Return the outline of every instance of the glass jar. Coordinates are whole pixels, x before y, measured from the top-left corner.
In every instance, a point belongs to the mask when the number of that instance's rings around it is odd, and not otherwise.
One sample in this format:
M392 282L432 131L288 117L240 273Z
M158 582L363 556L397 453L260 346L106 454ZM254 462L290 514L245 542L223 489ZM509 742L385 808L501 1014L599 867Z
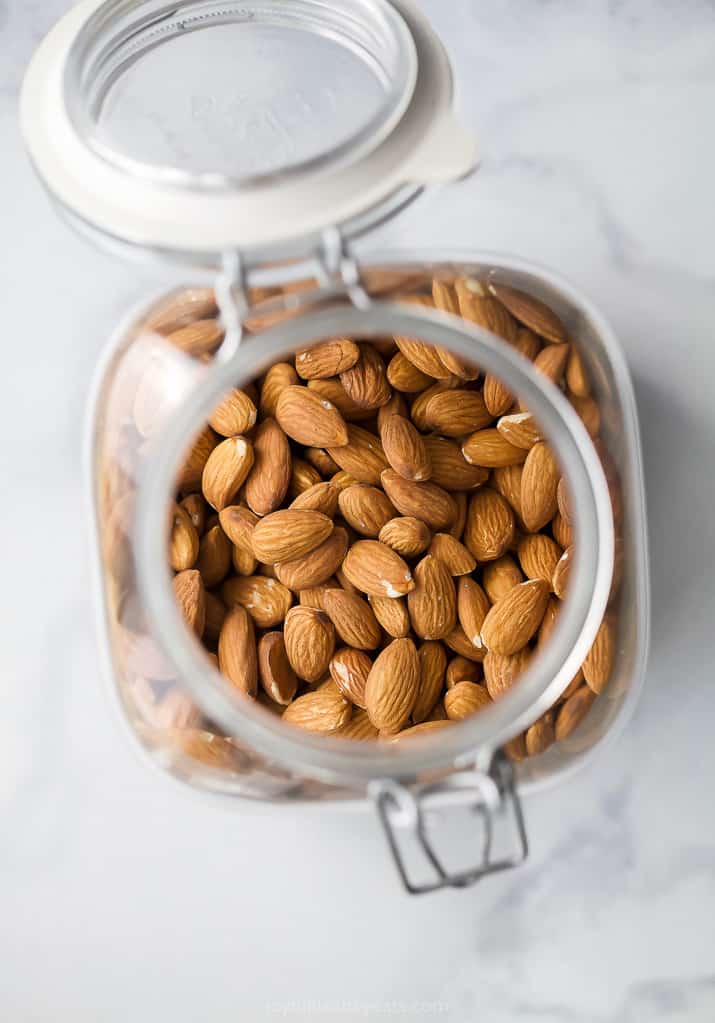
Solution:
M171 280L118 325L102 360L91 404L88 456L96 558L95 586L110 676L134 738L163 768L205 790L277 802L374 800L404 882L411 892L464 884L523 860L527 847L519 795L565 775L614 735L634 704L645 668L648 596L644 502L635 404L627 370L613 332L583 296L551 273L511 258L478 253L352 255L355 240L413 199L426 184L460 177L475 166L475 148L454 114L450 63L428 25L408 0L345 0L329 8L316 0L266 0L259 4L88 0L69 12L41 45L25 78L22 110L25 139L39 175L71 223L123 255L161 261ZM246 700L207 657L178 607L166 550L176 501L200 491L202 470L219 437L206 424L224 396L321 339L356 338L379 345L393 338L415 338L494 378L534 416L568 486L574 564L556 624L516 683L477 715L407 742L355 741L289 727L260 700ZM568 333L557 339L581 360L593 397L585 408L476 317L469 322L429 301L437 280L451 289L457 279L484 296L526 294L551 308ZM569 734L536 756L524 758L524 731L575 691L574 679L598 635L605 614L618 623L610 682L596 700L583 688L590 711ZM480 863L448 870L425 827L425 813L457 804L479 809L486 836ZM222 581L211 561L230 559L230 544L217 523L203 537L202 579L209 590ZM415 838L434 877L416 881L405 866L402 839ZM489 840L495 820L513 829L513 850L494 854ZM214 643L221 624L207 622L201 630Z

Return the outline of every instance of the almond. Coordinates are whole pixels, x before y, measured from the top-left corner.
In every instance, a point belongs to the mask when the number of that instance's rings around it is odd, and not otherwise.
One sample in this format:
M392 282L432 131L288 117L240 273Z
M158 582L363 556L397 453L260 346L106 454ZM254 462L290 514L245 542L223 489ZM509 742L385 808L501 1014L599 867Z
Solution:
M224 337L224 330L215 318L197 320L171 331L167 335L167 340L174 346L190 356L197 357L213 354L219 347Z
M369 673L365 689L366 708L371 721L380 732L388 735L398 733L408 720L417 697L420 679L420 664L414 644L410 639L395 639L385 648L376 659Z
M515 340L517 331L516 324L503 304L487 291L485 286L478 280L471 278L460 278L455 283L455 288L462 317L468 321L473 323L510 342Z
M560 601L556 598L552 596L549 600L538 632L537 641L537 647L542 648L548 641L557 621L560 608Z
M486 428L478 431L470 435L462 445L462 453L467 462L486 468L495 468L523 463L528 453L523 449L510 444L496 428Z
M259 407L263 417L275 418L276 409L279 397L283 390L298 383L298 376L293 366L288 363L277 363L270 367L265 376L261 389Z
M566 480L562 477L559 481L557 488L557 503L559 512L567 524L571 525L573 521L572 506L568 485Z
M203 496L197 493L187 495L180 503L180 507L184 509L189 516L193 526L199 537L203 534L206 525L207 511L208 506Z
M552 588L557 597L561 599L565 597L567 591L571 569L573 562L573 547L571 546L565 550L555 565L552 573L551 582Z
M331 535L316 548L305 555L294 560L280 563L276 570L279 580L292 590L297 591L319 586L333 576L344 560L348 546L347 532L342 527L335 527Z
M562 381L565 368L569 354L569 345L565 344L548 345L534 358L534 368L553 383L559 385Z
M337 510L338 504L338 489L329 482L321 482L315 484L302 492L291 503L291 509L309 510L318 512L333 519Z
M553 713L549 711L532 724L526 731L525 735L526 751L529 756L534 756L544 752L554 743L555 737Z
M548 341L556 344L565 341L567 336L563 324L556 314L543 302L531 295L518 289L492 281L489 286L491 293L502 302L513 316L531 330Z
M342 567L347 578L358 590L373 596L399 597L414 589L414 582L408 566L398 554L386 545L374 540L365 540L354 543L347 553Z
M482 573L482 580L483 586L491 603L495 603L515 586L523 582L524 578L518 566L511 556L507 554L495 560L484 565Z
M330 689L319 689L300 696L287 706L282 716L283 721L306 730L328 734L337 733L348 724L352 713L351 705L338 691Z
M555 728L555 739L560 741L570 736L582 721L590 709L596 697L595 693L587 686L582 686L563 703L557 714Z
M481 634L482 626L491 606L486 594L480 585L473 578L465 576L458 580L457 605L459 623L473 646L479 649L484 646Z
M402 742L402 741L420 737L424 735L429 735L453 723L447 720L428 720L417 724L403 730L390 738L394 742Z
M218 438L214 431L207 425L194 439L188 452L185 456L177 478L177 486L180 491L192 491L200 488L203 472L208 459L218 443Z
M166 299L155 305L142 325L143 329L164 335L168 335L184 326L213 317L217 314L217 307L213 288L192 288L174 292Z
M506 756L512 761L517 763L523 761L527 755L524 733L519 733L506 742L502 748Z
M234 545L232 549L232 563L235 570L240 576L251 576L255 574L258 568L258 563L252 551L238 545Z
M473 645L466 635L460 624L457 624L453 630L444 638L444 642L447 647L455 653L472 661L481 662L485 657L485 647L478 648Z
M545 612L549 597L550 586L542 580L536 579L522 583L510 590L494 604L485 618L482 628L482 639L488 650L504 654L513 654L523 648L537 631Z
M380 484L380 473L387 468L388 464L380 439L374 434L358 426L351 424L347 428L347 435L340 447L328 446L328 452L338 465L361 483Z
M497 417L502 416L510 410L514 403L514 395L508 389L501 379L493 374L487 374L484 379L483 394L485 406L493 417Z
M400 351L406 359L410 362L420 371L430 377L437 379L448 377L452 374L444 365L435 346L423 342L416 338L396 335L395 340Z
M244 608L237 605L227 613L221 628L218 644L218 657L220 670L238 689L250 696L256 696L258 675L256 643L253 622Z
M384 489L393 504L402 515L419 519L431 528L441 530L449 527L456 517L456 504L448 492L431 482L417 482L406 480L390 468L381 473L381 481Z
M427 555L416 565L414 574L415 588L408 594L408 609L413 630L421 639L434 640L444 637L456 626L456 594L453 580L445 565L435 557Z
M188 569L178 573L173 580L173 589L182 614L189 628L200 638L204 634L206 610L206 596L200 573L196 570Z
M381 432L382 444L386 458L392 468L407 480L420 481L429 479L431 472L431 463L422 437L410 420L394 414L384 421Z
M231 502L246 479L254 463L254 452L252 444L242 436L226 438L212 451L206 463L202 476L202 491L209 504L219 512Z
M430 481L448 491L472 490L481 485L488 479L489 473L487 469L472 465L465 459L459 446L454 441L436 436L425 436L423 442L432 467Z
M429 428L448 437L459 437L472 432L480 430L490 424L493 418L486 406L481 391L453 389L436 394L428 401L424 413L424 417Z
M489 694L493 700L499 699L517 680L527 669L532 657L532 650L526 646L513 655L502 655L491 650L487 652L483 664L485 681Z
M600 429L600 420L601 420L599 407L593 399L589 397L580 397L573 394L569 394L569 401L581 419L590 437L594 439L598 437Z
M444 698L445 709L450 720L459 721L469 717L489 706L492 702L486 688L482 685L468 681L460 681L448 690Z
M378 730L371 723L366 711L358 709L353 711L351 719L335 733L341 738L359 741L364 741L378 738L379 734Z
M316 469L304 459L293 457L292 459L291 474L288 489L288 496L293 500L322 481L320 475Z
M593 644L583 663L582 667L585 680L591 690L597 694L602 692L610 678L613 668L615 649L615 632L612 624L608 619L604 619L599 629Z
M424 373L399 351L393 356L387 367L387 379L390 385L398 391L409 394L423 391L435 382L433 378Z
M412 712L412 720L416 723L422 722L429 716L440 697L444 683L444 679L447 662L446 652L440 642L426 641L419 647L418 654L420 673L420 678L417 695Z
M445 676L445 682L446 688L451 689L458 681L469 681L478 682L482 680L483 676L482 665L459 655L452 658L448 665Z
M306 606L297 606L290 609L285 617L284 636L287 655L291 666L298 676L308 682L316 682L321 679L328 669L335 645L335 631L332 623L325 613Z
M353 366L340 374L340 383L351 400L358 406L368 409L376 409L388 402L392 392L388 382L384 362L372 345L364 343L358 346L360 354L359 358Z
M259 575L247 576L237 576L225 581L222 586L221 595L224 602L228 607L241 606L246 610L259 628L271 628L281 624L293 602L293 596L288 588L274 579Z
M435 557L443 563L451 576L465 576L476 569L476 560L465 546L449 534L437 533L433 538L429 548L429 554Z
M493 469L491 476L491 484L507 501L517 517L521 521L521 484L523 469L523 465L513 465Z
M378 537L380 541L390 547L404 557L415 557L424 552L430 543L431 534L424 522L413 517L395 517L386 522L380 530Z
M244 492L246 503L258 515L266 515L276 510L282 503L287 493L290 482L292 469L292 460L290 448L286 435L273 418L266 418L257 428L254 439L254 462L253 467L247 478Z
M450 535L458 540L463 534L467 516L468 504L467 495L463 492L456 492L453 496L457 510L457 515L449 531Z
M341 589L327 590L324 596L324 607L333 624L340 639L349 646L364 650L376 649L382 638L381 629L369 604L359 595L349 593Z
M377 621L389 636L396 638L403 638L408 636L410 631L410 621L405 598L393 598L373 595L369 597L369 602Z
M199 548L199 553L195 566L199 570L205 587L211 589L224 579L230 569L232 552L231 543L218 524L209 528L201 538Z
M260 521L258 516L248 508L241 505L230 505L219 512L219 522L223 531L232 543L253 555L252 536L253 530L257 522Z
M365 689L369 673L372 667L372 662L369 656L362 650L347 646L336 651L331 659L329 667L331 677L345 698L355 706L365 710Z
M450 376L439 381L431 387L417 395L412 402L410 410L410 416L418 430L424 432L430 430L425 417L426 408L432 397L447 390L452 389L463 382L457 377Z
M347 472L340 470L332 476L330 480L331 485L337 489L338 494L348 487L356 485L359 482Z
M442 346L437 346L437 350L440 360L449 371L464 380L473 380L479 377L479 368L454 352ZM461 316L456 290L447 282L435 278L432 285L432 296L435 307L441 311L457 317Z
M174 505L169 542L169 562L172 569L179 572L192 568L198 556L199 550L199 536L187 511L179 505Z
M328 453L321 448L308 447L304 449L305 459L324 477L329 477L339 470L339 466L334 461Z
M215 594L206 592L205 597L205 626L203 635L205 639L213 643L217 642L220 634L221 627L226 616L227 610L223 603Z
M367 537L376 538L383 526L395 516L395 509L387 497L381 490L366 484L355 484L341 491L339 497L339 504L340 510L346 522L359 534Z
M324 584L313 587L300 590L298 594L299 603L304 606L308 606L325 611L325 595L329 589L337 589L341 588L338 582L334 579L329 579Z
M574 345L572 345L569 354L566 371L566 380L567 386L570 392L578 397L585 398L590 397L590 384L583 363L581 355Z
M360 356L360 350L354 342L346 338L337 338L320 342L311 346L296 350L295 362L297 373L303 379L319 379L333 377L351 368L357 363Z
M520 540L517 547L517 552L522 569L526 577L530 579L542 579L551 586L555 570L561 556L561 550L551 538L542 534L529 534Z
M397 392L393 392L392 396L389 401L378 409L377 418L377 431L380 436L387 420L393 415L397 415L405 418L409 416L409 410L406 402L403 396Z
M293 560L306 554L322 543L333 532L333 523L331 519L317 511L290 508L279 510L270 514L258 522L253 530L251 538L254 554L260 561L271 564Z
M317 394L323 399L334 405L347 422L359 421L371 418L374 413L372 409L366 408L355 403L346 392L340 382L339 378L328 378L330 379L312 380L308 381L308 388Z
M522 520L531 533L543 528L557 513L557 489L560 476L559 466L551 449L545 442L539 442L529 451L524 466L521 489Z
M254 403L243 390L235 389L230 392L214 410L209 419L210 426L219 434L225 437L244 434L255 425L257 417L257 410Z
M497 428L502 436L511 444L516 447L522 448L528 451L536 443L542 439L542 432L530 412L520 412L513 414L502 416L497 423Z
M464 543L478 562L495 560L503 555L513 541L515 530L514 515L510 506L498 492L488 487L482 487L470 497L464 533Z
M276 407L276 420L285 433L293 440L303 445L329 448L335 445L347 444L348 438L348 429L343 417L334 405L309 388L300 386L290 386L283 389L279 395Z
M573 545L574 539L574 535L572 527L563 518L558 512L553 518L551 522L551 528L552 534L557 543L564 549Z
M288 705L295 695L297 687L297 677L291 666L287 656L283 634L277 631L265 633L259 641L257 655L260 680L267 695L275 702L282 705Z

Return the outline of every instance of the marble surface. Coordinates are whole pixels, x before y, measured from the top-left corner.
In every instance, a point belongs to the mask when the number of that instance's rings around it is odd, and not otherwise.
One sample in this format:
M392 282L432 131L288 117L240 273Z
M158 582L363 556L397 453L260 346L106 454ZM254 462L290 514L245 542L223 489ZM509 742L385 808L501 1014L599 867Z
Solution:
M715 140L715 10L708 0L629 0L576 4L563 0L423 0L455 61L464 115L482 139L483 165L474 179L428 197L387 230L387 241L410 245L476 246L520 253L564 271L601 307L620 335L633 373L642 423L652 551L653 643L646 688L634 721L606 756L563 786L527 801L532 853L526 866L471 890L412 900L400 891L372 815L261 813L205 803L146 770L126 743L99 677L87 571L81 450L83 411L91 374L104 338L127 301L140 294L135 270L96 253L55 219L21 152L16 122L16 91L30 51L66 4L63 0L0 0L1 303L5 378L0 453L3 586L0 590L3 653L0 680L0 1016L8 1023L43 1021L257 1020L276 1016L347 1021L387 1017L504 1023L709 1023L715 1016L714 614L715 268Z

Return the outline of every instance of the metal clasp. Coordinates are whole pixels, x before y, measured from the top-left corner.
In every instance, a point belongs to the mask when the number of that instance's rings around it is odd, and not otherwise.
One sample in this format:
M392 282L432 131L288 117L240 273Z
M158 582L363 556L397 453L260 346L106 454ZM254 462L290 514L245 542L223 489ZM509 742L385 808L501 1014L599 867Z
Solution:
M412 894L420 894L448 887L458 888L470 886L485 876L513 868L524 862L528 855L528 843L520 801L516 790L513 764L501 752L495 756L488 773L476 770L457 773L438 783L409 789L390 778L371 783L368 791L374 802L394 860L405 889ZM448 871L436 851L427 831L426 814L451 802L470 806L481 818L483 830L480 862L476 866L460 871ZM435 876L433 880L417 883L408 874L400 832L413 840ZM492 856L495 821L507 817L512 817L512 828L516 835L516 847L513 854L496 858Z

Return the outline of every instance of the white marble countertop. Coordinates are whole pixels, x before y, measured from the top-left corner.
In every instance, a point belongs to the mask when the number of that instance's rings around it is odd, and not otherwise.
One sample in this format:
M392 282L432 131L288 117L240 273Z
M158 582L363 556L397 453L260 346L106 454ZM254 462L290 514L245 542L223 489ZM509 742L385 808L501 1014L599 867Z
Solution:
M464 115L482 139L483 167L470 181L429 197L386 232L391 242L507 250L562 269L601 307L620 335L633 373L641 417L649 503L653 594L653 644L646 688L634 720L616 745L586 772L526 804L533 853L525 867L469 890L412 900L400 891L372 815L259 813L205 804L147 771L124 741L99 677L88 580L80 450L83 414L90 377L103 340L136 287L135 271L93 251L55 219L22 154L16 123L16 95L22 71L34 45L67 4L64 0L0 0L1 303L5 376L0 517L3 554L0 749L0 1016L7 1023L260 1020L278 1012L307 1019L397 1018L556 1023L710 1023L715 1017L714 633L715 469L715 204L711 196L715 174L715 15L708 0L624 0L587 4L556 0L423 0L455 61Z

